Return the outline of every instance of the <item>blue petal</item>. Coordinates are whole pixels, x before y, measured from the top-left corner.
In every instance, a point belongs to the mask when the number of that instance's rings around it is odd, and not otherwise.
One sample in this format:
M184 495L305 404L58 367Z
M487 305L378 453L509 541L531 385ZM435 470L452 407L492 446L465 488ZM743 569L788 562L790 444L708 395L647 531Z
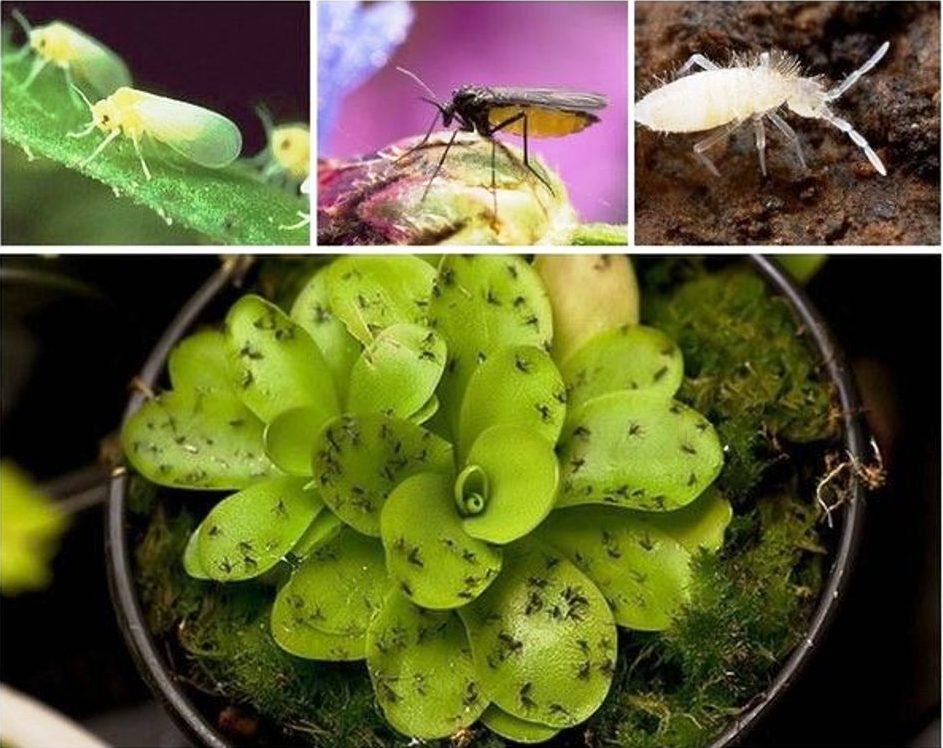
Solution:
M322 2L318 4L319 37L318 82L318 109L319 153L323 154L329 141L343 96L361 84L385 64L395 49L405 38L414 17L413 9L404 0L391 0L366 6L358 2Z

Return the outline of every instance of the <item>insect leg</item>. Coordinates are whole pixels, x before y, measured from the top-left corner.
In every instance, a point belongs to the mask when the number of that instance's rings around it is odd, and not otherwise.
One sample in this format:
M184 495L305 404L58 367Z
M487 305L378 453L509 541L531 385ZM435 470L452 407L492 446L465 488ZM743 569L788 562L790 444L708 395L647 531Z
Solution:
M146 178L149 182L152 178L147 166L140 148L140 144L138 138L132 137L134 148L142 166Z
M33 64L27 79L20 85L19 90L24 91L30 87L36 78L43 69L47 65L48 61L42 58L38 57L33 61Z
M434 180L442 166L449 150L452 146L459 130L453 130L452 135L442 154L432 175L432 176L427 184L422 196L420 202L424 201Z
M727 136L742 124L742 120L735 120L694 145L693 149L696 156L707 169L714 175L719 177L720 173L710 159L703 152Z
M763 122L763 114L753 116L753 123L756 147L757 149L762 173L764 177L767 176L765 157L766 138L765 133L765 128Z
M394 163L395 163L410 155L424 146L429 139L439 119L439 112L437 111L434 116L432 121L424 137L419 143L408 150L395 159Z
M849 122L833 114L825 108L822 114L822 118L849 136L852 141L861 148L872 165L879 174L886 176L886 170L881 160L862 135L856 131Z
M692 67L696 66L704 70L714 70L719 69L718 65L714 63L703 55L699 53L695 53L686 61L678 71L676 75L678 78L688 72Z
M496 171L496 142L494 138L491 138L492 145L491 164L491 170L492 182L491 186L493 197L493 217L497 216L496 178L495 169Z
M807 168L804 159L800 142L798 136L787 122L775 112L769 112L768 115L771 121L780 131L785 137L788 143L793 147L798 158L799 162L803 169Z
M121 132L119 129L115 129L104 139L88 158L87 158L78 165L81 167L85 167L99 155Z
M885 42L872 56L868 61L864 63L861 67L849 74L843 82L826 93L826 101L833 101L841 96L865 74L873 68L883 57L889 49L889 42Z
M529 164L528 137L528 119L525 112L521 112L512 116L490 129L488 137L499 131L522 119L523 119L523 134L524 166L541 181L551 194L555 196L553 189L544 177L539 173Z
M15 63L24 59L32 51L32 47L27 43L17 51L3 56L1 60L5 63Z

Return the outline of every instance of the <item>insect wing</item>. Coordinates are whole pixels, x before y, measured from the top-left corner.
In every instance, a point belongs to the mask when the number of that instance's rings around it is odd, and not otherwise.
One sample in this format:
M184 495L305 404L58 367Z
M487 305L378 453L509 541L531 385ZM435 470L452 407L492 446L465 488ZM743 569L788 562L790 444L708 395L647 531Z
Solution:
M95 39L67 24L62 24L70 33L70 40L74 53L69 65L72 70L91 85L103 98L109 96L119 88L132 86L132 79L127 65L116 53Z
M227 165L238 157L242 146L242 136L237 126L229 119L208 109L184 102L141 92L141 99L134 107L144 122L147 132L188 159L206 167L219 168Z
M530 88L496 87L487 89L492 99L491 104L497 107L515 105L572 111L592 111L605 108L608 102L604 95L584 92L537 88Z

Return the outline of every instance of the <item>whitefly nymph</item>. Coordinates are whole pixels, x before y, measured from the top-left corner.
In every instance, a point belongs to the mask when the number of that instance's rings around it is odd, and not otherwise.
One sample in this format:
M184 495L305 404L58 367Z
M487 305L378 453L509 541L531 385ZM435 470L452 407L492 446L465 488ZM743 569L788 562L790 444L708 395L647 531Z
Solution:
M862 150L877 172L886 176L886 170L881 160L865 139L850 123L833 112L829 106L878 63L889 49L889 42L885 42L867 62L829 90L820 76L804 77L798 59L785 53L767 52L747 58L734 58L728 67L721 67L700 54L693 54L679 71L676 79L650 92L635 104L635 121L655 131L669 133L697 132L718 129L694 145L694 154L715 176L721 175L705 151L744 124L752 122L761 170L766 175L765 150L766 138L764 120L768 118L793 148L804 169L805 164L798 136L780 114L782 106L801 117L825 120L849 136ZM695 66L701 71L685 75Z

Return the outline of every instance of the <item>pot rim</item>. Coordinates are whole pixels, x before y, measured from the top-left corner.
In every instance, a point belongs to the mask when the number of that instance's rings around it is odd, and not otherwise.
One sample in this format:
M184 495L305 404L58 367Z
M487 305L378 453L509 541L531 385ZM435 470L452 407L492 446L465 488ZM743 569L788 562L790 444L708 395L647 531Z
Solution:
M132 572L132 553L125 530L126 498L129 476L124 470L112 477L105 526L105 541L109 587L118 622L128 648L145 681L184 732L201 745L211 748L232 748L232 743L222 735L196 706L181 682L171 672L157 643L148 630ZM855 474L851 484L851 496L839 518L842 528L838 547L808 630L767 689L753 698L755 702L712 743L710 748L721 748L741 742L756 725L760 717L776 704L804 667L823 639L846 588L861 541L864 516L864 486ZM775 293L785 298L799 323L812 337L840 401L845 449L854 460L866 459L860 404L853 376L825 321L813 303L772 257L750 254L749 262ZM208 306L227 286L237 285L247 266L246 257L226 260L180 310L153 349L137 377L142 384L153 388L163 370L169 352ZM132 393L122 419L122 425L146 400L142 391Z

